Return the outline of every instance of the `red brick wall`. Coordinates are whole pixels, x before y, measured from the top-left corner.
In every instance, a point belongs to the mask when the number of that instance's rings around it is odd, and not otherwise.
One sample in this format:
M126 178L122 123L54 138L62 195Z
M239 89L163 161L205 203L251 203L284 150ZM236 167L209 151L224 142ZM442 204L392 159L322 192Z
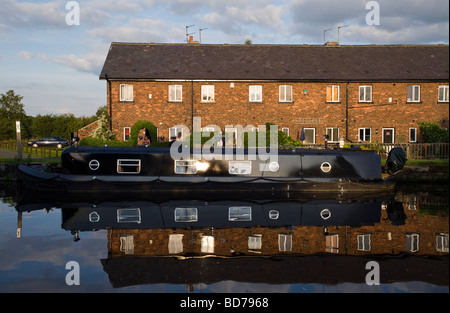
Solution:
M346 137L346 116L348 112L348 139L353 142L358 141L358 128L372 128L372 142L382 142L382 128L389 127L395 128L395 143L408 142L410 126L418 129L418 121L438 122L442 127L448 127L449 103L438 103L438 87L441 83L351 83L285 82L233 82L234 87L230 87L230 82L164 82L142 81L130 82L112 81L111 85L112 95L112 129L118 139L123 138L123 128L132 126L137 120L149 120L159 129L159 136L164 136L168 141L170 127L177 125L185 125L191 128L192 106L194 107L193 116L202 118L202 127L212 124L218 125L223 130L225 125L257 126L270 122L276 124L279 128L288 127L292 136L295 140L303 127L316 128L316 143L321 143L327 127L339 127L339 137ZM134 102L119 102L119 87L121 83L133 84ZM215 101L211 103L201 103L201 85L213 84L215 89ZM326 85L340 85L340 101L336 103L326 103ZM407 87L410 84L420 85L420 103L406 103ZM289 103L279 102L279 85L293 85L293 101ZM182 102L168 102L168 86L173 84L182 85ZM359 103L359 85L372 85L372 103ZM249 85L262 85L262 102L249 102ZM346 109L348 91L348 111ZM306 94L302 93L306 89Z

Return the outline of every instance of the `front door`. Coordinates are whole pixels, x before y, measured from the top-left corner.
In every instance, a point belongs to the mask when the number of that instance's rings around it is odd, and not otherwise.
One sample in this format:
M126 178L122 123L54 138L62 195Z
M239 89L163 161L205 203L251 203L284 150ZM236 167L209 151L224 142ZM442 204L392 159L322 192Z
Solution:
M382 131L382 143L394 144L394 128L383 128Z

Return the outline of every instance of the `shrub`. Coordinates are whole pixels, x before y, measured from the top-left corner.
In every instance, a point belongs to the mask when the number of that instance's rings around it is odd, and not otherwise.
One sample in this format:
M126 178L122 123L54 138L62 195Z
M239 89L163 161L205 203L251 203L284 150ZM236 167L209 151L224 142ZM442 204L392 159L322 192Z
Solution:
M435 121L434 123L428 122L421 122L417 123L419 124L420 133L425 143L432 143L449 142L449 130L445 128L441 128Z

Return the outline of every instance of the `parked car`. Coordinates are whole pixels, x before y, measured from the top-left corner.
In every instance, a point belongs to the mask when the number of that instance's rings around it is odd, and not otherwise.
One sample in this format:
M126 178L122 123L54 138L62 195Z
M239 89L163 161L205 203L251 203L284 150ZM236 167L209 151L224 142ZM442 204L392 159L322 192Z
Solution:
M53 146L58 148L62 148L64 146L69 146L69 141L65 139L60 137L56 137L52 136L53 137L45 137L41 139L28 142L28 146L38 147L43 146Z

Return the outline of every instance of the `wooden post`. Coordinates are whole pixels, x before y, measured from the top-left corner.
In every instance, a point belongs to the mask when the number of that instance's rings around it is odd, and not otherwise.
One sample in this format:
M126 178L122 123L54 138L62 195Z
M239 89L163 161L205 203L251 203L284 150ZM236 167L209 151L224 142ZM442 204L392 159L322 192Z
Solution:
M21 160L22 158L22 153L21 136L21 132L20 121L16 121L16 131L17 143L18 159Z

